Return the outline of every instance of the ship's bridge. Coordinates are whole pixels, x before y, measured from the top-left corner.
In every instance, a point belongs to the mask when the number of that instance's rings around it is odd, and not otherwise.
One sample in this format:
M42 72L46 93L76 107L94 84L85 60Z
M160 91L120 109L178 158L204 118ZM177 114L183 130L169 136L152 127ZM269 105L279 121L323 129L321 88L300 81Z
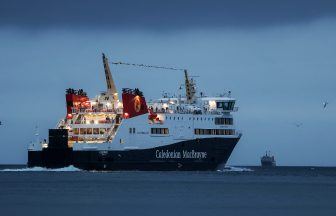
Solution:
M239 107L235 107L235 99L230 97L202 97L197 99L195 103L188 103L186 98L163 98L153 101L149 102L149 109L156 113L168 113L191 114L217 114L233 112L237 111Z
M238 107L235 107L235 99L230 97L202 97L204 98L200 98L203 108L204 106L208 111L229 112L233 112L238 111Z

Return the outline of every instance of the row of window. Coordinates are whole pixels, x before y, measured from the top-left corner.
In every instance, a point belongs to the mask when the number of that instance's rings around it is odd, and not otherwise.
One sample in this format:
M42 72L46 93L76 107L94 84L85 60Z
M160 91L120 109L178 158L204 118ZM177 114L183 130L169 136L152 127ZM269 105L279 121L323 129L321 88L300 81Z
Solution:
M181 117L173 117L169 116L171 117L166 116L166 120L168 120L169 117L169 120L181 120L179 119L183 120L183 117L179 118ZM190 117L189 120L191 120Z
M151 134L169 134L169 129L167 128L151 128Z
M215 118L215 124L227 124L232 125L233 123L233 119L231 118ZM213 121L214 119L214 118L198 117L189 117L189 120L204 121ZM166 116L166 120L183 120L183 117L173 117L169 116L171 117ZM228 123L217 123L217 121L220 122L223 120L216 120L219 119L225 119L224 121Z
M218 125L233 125L233 119L231 118L215 118L215 124Z
M235 130L231 129L195 129L194 131L195 135L233 135L235 134Z
M82 135L90 135L95 134L93 135L104 134L106 132L106 128L73 128L73 134L77 135L81 134Z

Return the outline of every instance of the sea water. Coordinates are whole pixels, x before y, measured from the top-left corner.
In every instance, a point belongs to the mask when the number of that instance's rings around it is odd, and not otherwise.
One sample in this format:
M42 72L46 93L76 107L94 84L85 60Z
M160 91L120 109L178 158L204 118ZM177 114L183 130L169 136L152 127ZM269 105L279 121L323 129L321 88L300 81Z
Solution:
M224 215L336 215L336 168L302 167L279 167L272 169L262 169L258 167L229 167L213 172L143 172L139 171L95 172L81 171L74 167L57 169L11 167L0 167L0 215L129 215L159 216L164 215L207 215L211 216Z

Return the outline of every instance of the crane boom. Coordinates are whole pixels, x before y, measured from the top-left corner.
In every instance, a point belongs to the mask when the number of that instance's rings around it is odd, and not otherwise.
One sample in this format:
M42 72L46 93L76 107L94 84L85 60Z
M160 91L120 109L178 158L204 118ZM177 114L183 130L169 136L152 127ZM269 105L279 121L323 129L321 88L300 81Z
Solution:
M112 76L109 65L108 60L104 53L102 55L104 67L106 80L107 86L107 93L112 96L114 100L118 100L118 93Z
M187 102L190 104L194 103L195 101L195 96L196 92L195 85L192 79L189 79L189 76L187 70L184 70L185 78L185 86Z

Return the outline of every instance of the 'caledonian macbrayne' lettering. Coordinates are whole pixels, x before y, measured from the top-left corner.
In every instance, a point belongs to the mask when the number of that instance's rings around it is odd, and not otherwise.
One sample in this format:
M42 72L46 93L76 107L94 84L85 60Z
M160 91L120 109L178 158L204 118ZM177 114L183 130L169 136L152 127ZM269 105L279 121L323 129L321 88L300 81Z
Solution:
M178 151L158 150L156 150L156 158L164 159L183 158L194 159L198 159L207 158L207 152L199 152L192 150L191 151L183 150L182 152Z

